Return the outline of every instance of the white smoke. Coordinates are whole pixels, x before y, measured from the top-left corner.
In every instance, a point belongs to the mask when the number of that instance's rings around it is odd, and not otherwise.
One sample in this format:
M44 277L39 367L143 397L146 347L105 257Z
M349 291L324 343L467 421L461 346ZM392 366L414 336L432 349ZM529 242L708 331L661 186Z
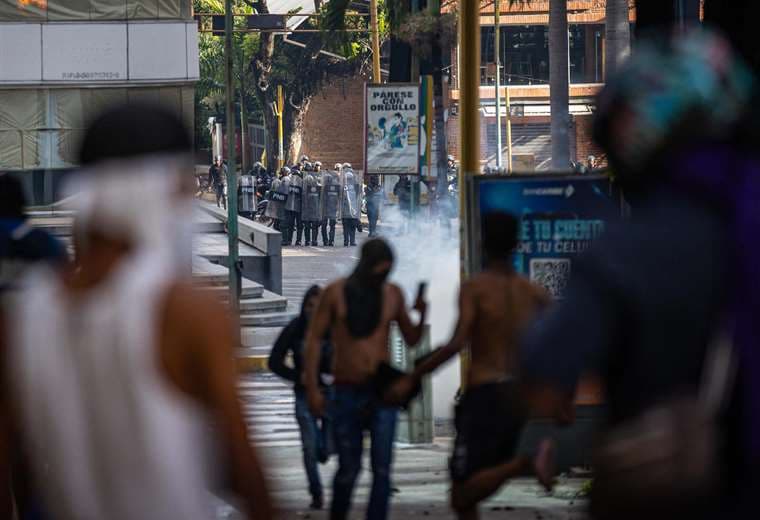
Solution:
M458 314L457 303L459 288L459 225L457 220L451 220L449 229L435 217L430 217L428 205L420 207L415 218L412 222L394 205L383 205L380 214L380 232L393 248L396 258L396 266L390 278L404 290L408 307L413 304L420 282L427 282L426 297L428 304L428 321L431 331L431 347L435 348L448 341L456 324ZM455 360L439 370L433 378L433 407L435 418L452 418L453 399L460 382L459 361Z

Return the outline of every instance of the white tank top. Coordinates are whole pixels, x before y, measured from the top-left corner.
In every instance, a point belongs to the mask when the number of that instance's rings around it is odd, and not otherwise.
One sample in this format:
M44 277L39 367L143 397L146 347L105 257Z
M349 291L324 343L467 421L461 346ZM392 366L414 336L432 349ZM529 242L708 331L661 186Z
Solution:
M56 274L41 267L29 273L24 291L11 296L10 376L15 399L20 405L22 432L38 491L56 520L164 520L168 519L207 520L212 517L210 424L202 408L175 388L159 370L157 343L161 306L172 277L166 263L145 255L129 259L100 286L77 298L65 293Z

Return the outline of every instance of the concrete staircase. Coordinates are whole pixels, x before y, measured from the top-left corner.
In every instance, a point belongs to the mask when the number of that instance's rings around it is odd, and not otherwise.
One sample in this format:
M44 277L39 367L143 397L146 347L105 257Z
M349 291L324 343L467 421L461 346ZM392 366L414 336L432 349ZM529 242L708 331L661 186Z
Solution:
M295 316L287 310L288 299L267 290L262 285L247 279L243 278L240 302L240 324L244 327L276 327L285 325ZM193 259L193 280L202 289L218 296L222 301L228 301L229 296L228 271L226 267L213 263L204 258L196 256Z

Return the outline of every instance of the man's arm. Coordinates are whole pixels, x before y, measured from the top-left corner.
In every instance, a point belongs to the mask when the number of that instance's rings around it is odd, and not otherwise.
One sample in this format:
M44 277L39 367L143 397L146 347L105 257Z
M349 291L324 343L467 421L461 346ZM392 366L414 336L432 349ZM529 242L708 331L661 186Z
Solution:
M412 324L411 320L405 306L404 297L402 292L396 285L391 286L397 300L398 309L396 319L407 346L415 348L422 338L426 316L427 306L422 296L419 294L413 308L420 312L419 322L416 326Z
M285 359L289 350L292 350L295 329L292 321L281 333L278 337L270 353L268 360L268 366L271 371L278 376L291 382L297 384L300 376L294 368L285 365Z
M237 393L237 372L234 360L234 348L239 345L238 328L224 307L210 297L200 295L193 288L177 288L169 293L164 331L169 338L174 337L176 341L167 340L175 348L163 353L164 364L173 380L197 396L210 411L220 433L220 437L229 462L229 476L233 490L244 500L246 512L249 518L262 520L272 518L273 510L261 462L249 440Z
M324 414L324 398L319 388L319 369L321 353L321 342L329 330L332 317L333 295L332 286L327 288L319 299L317 308L307 330L304 355L304 368L303 381L306 388L310 408L313 414L320 417Z
M440 366L445 363L466 347L470 338L475 316L475 305L467 285L464 285L460 293L459 300L459 319L453 335L449 342L444 346L436 350L426 359L416 367L412 376L417 382L425 375L434 371Z

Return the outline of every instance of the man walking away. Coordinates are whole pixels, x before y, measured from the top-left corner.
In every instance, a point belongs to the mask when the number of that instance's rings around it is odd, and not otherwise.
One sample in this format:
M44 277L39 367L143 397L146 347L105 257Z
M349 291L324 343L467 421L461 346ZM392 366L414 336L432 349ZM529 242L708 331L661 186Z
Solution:
M226 185L225 169L222 164L222 160L220 156L217 157L209 170L208 181L209 188L213 190L215 194L217 207L221 207L226 208L225 183Z
M382 188L380 181L379 176L374 175L370 177L369 182L365 189L365 193L367 204L367 210L369 226L369 237L372 238L377 236L377 222L379 218L380 205L381 205L383 197Z
M335 380L335 393L331 416L339 461L339 466L334 479L330 519L343 520L348 516L354 488L361 466L364 432L368 431L371 438L372 487L366 517L370 520L382 520L388 517L392 454L398 410L381 402L375 388L390 362L388 346L390 324L396 321L407 344L414 347L422 337L427 305L420 296L413 307L420 312L420 322L414 326L406 310L402 291L396 285L385 282L393 266L393 255L387 243L380 239L371 239L362 246L360 263L349 277L332 283L324 292L307 333L304 380L311 410L317 416L325 416L326 400L319 386L318 372L322 337L329 332L333 345L333 372Z
M407 176L400 176L399 181L394 185L393 193L397 196L402 220L400 234L404 234L408 231L408 227L411 219L411 205L412 189L411 182Z
M175 248L171 237L183 236L192 219L183 218L192 207L193 178L184 174L192 163L192 139L178 117L161 107L133 105L113 109L96 118L85 133L79 159L84 180L77 198L76 264L57 272L43 265L28 272L22 289L0 312L0 359L3 364L2 381L0 461L7 460L8 453L23 454L23 464L45 507L56 519L163 520L169 518L204 520L215 516L210 494L226 485L241 498L249 518L270 519L273 513L262 470L247 433L237 396L234 357L236 327L222 305L193 287L179 265L191 252ZM217 476L210 465L226 461Z
M26 199L20 181L9 174L0 174L0 294L5 290L15 287L25 269L37 262L41 261L60 266L66 261L67 255L62 244L46 232L40 229L35 229L28 224L24 209L26 205Z
M256 208L255 187L255 183L252 170L249 170L248 172L240 176L238 189L239 205L239 214L253 221L254 219Z
M549 304L549 297L545 291L514 272L510 256L517 243L518 222L513 216L501 213L486 215L483 226L483 244L486 260L485 269L462 285L459 302L459 320L453 336L449 343L436 351L418 366L412 375L404 377L392 387L389 399L403 401L423 377L469 346L471 356L467 376L468 385L457 406L455 423L457 431L451 462L451 503L461 519L477 519L477 504L497 491L507 479L519 475L532 466L529 457L516 456L516 447L527 416L515 377L518 359L518 341L521 334L541 310ZM542 451L550 450L550 446L542 443Z
M268 366L273 373L293 383L295 396L295 413L300 432L303 454L303 461L312 500L310 505L310 509L321 509L323 505L323 489L317 463L327 462L332 443L328 417L316 418L309 410L304 387L302 382L304 342L307 328L316 308L322 290L315 284L305 293L300 315L285 327L276 341L268 360ZM331 345L325 338L321 343L321 348L319 368L320 372L320 388L329 401L331 377ZM285 365L285 358L292 355L292 366Z
M326 170L322 176L322 197L321 201L322 209L322 216L321 233L323 246L334 247L335 231L338 216L340 212L341 200L341 171L342 166L340 163L336 163L333 171ZM328 232L328 224L329 226L329 235Z

